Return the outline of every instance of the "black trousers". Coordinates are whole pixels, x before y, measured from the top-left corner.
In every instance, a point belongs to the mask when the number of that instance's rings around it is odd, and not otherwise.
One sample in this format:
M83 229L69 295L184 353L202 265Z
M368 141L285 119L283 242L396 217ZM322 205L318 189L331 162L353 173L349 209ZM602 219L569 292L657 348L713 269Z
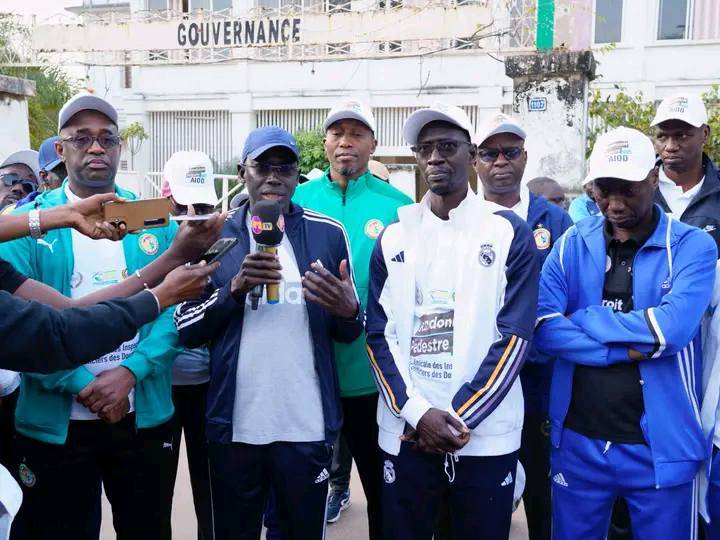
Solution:
M436 524L436 517L442 500L446 497L449 503L450 535L459 540L501 540L508 539L511 521L515 472L517 467L517 452L498 456L462 456L456 461L449 455L438 455L419 452L413 444L403 443L398 457L385 453L383 495L385 536L393 540L431 540Z
M172 393L175 410L173 425L173 439L176 443L173 447L174 464L171 483L175 487L177 470L179 461L181 436L184 431L186 450L194 507L197 520L198 534L198 540L212 540L212 514L210 498L210 491L207 444L205 430L206 421L205 416L208 383L196 385L179 385L173 386Z
M384 538L382 527L382 494L383 460L382 453L378 445L378 427L376 418L378 394L341 398L344 417L341 433L356 464L367 502L369 529L369 540L380 540Z
M208 447L209 457L214 534L214 540L259 540L266 503L271 487L275 502L275 514L279 527L280 535L283 540L321 540L325 538L325 519L329 472L332 456L332 447L324 442L278 442L262 445L235 443L226 444L210 442Z
M51 537L78 540L97 540L97 509L102 481L113 512L113 524L119 540L171 540L171 516L173 457L172 421L147 429L136 429L134 414L129 414L120 423L109 425L101 421L71 421L65 445L49 444L15 434L13 473L23 489L24 499L20 512L28 540L44 540Z
M333 492L341 493L349 489L352 469L352 456L344 437L340 434L335 445L330 480L330 487Z
M526 412L522 433L522 440L519 459L525 469L526 479L523 501L529 530L529 540L551 540L551 513L550 480L549 476L550 468L550 455L549 422L547 416L541 413Z

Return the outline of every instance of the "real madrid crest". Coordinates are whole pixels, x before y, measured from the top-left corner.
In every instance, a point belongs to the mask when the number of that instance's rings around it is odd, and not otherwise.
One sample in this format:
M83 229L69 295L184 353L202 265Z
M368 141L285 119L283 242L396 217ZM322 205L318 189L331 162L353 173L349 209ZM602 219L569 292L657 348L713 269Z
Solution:
M384 465L383 471L384 479L385 483L389 484L394 483L396 477L393 463L389 460L385 460Z
M480 248L478 258L481 265L488 267L494 263L496 255L491 243L481 244Z
M18 475L21 481L25 486L29 487L33 487L36 483L37 480L35 475L25 463L19 464Z
M533 231L534 239L538 250L545 250L549 248L551 243L551 235L548 229L542 226L537 228Z

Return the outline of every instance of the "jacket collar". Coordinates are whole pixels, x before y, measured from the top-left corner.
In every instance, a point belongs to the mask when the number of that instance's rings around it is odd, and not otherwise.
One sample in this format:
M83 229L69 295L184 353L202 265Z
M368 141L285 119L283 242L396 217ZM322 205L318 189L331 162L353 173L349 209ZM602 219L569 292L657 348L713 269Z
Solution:
M717 169L710 158L703 152L703 163L705 176L702 188L690 203L687 208L689 209L696 205L707 197L720 191L720 177ZM659 188L657 188L655 200L668 212L669 208ZM657 165L662 167L662 161L658 160Z
M575 226L586 245L590 253L598 268L604 273L606 264L606 247L605 238L603 233L606 220L604 216L600 215L597 217L583 219L576 223ZM659 214L659 219L655 228L641 248L648 247L659 248L669 250L674 243L675 239L672 234L671 225L671 220L660 207L656 205Z
M367 188L368 182L372 175L369 170L362 175L348 182L344 195L346 199L350 199L364 192ZM330 170L328 167L322 180L324 182L326 189L330 190L335 196L342 197L343 193L339 185L330 178Z
M527 220L528 225L532 228L535 224L545 219L544 217L548 212L550 203L546 199L531 192L529 194L529 202Z
M300 224L301 224L304 213L303 207L291 202L290 205L289 212L283 214L286 232L290 235L292 235ZM249 210L249 200L242 204L234 215L234 222L241 232L244 231L247 233L246 221Z
M53 190L41 193L34 201L34 205L37 207L43 207L47 208L67 204L68 200L65 193L66 186L69 182L67 178L66 178L60 187ZM128 200L134 200L138 198L134 193L125 190L116 184L115 183L114 190L117 195Z
M459 206L449 212L449 217L450 221L459 227L463 227L472 220L478 221L479 213L486 213L492 210L468 186L466 198L461 202ZM430 197L431 193L427 192L423 197L419 203L403 206L397 209L399 222L410 230L419 231L418 227L421 220L423 209L430 207Z

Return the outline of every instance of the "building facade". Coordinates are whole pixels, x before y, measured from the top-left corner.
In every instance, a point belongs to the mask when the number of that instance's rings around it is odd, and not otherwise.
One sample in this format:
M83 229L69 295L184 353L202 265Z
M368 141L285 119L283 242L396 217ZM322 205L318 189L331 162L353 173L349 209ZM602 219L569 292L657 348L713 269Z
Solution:
M122 125L140 121L150 136L135 156L123 156L126 169L131 162L138 175L161 170L166 159L177 149L197 149L209 153L221 171L233 170L248 132L257 126L276 124L293 131L317 128L330 107L341 97L352 95L372 105L378 120L378 158L390 165L394 182L413 197L424 191L415 175L412 156L401 136L402 121L414 110L439 99L465 108L475 125L496 111L512 112L512 80L505 75L504 56L533 53L547 34L542 18L549 18L552 47L573 50L592 49L598 62L597 77L590 85L610 94L620 87L631 93L641 91L646 100L657 100L680 90L704 92L720 80L717 59L720 54L720 1L708 0L555 0L552 13L542 13L534 0L129 0L87 0L74 10L88 23L98 19L127 32L127 43L116 46L87 71L87 86L119 107ZM159 36L163 27L155 24L157 31L137 32L127 21L160 20L177 28L176 43L166 49ZM541 155L533 155L533 141L543 137L542 132L530 132L527 143L530 156L527 178L546 173ZM556 178L567 187L576 187L582 178ZM246 26L257 22L251 37ZM262 41L259 33L262 20L265 24Z

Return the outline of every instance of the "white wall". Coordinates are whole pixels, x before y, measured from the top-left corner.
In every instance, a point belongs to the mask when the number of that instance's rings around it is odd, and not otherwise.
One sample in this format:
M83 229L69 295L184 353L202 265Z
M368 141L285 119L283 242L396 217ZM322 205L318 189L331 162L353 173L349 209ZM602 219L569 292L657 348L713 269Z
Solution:
M17 96L0 93L0 130L0 159L17 150L30 148L27 102L23 99L17 99Z

